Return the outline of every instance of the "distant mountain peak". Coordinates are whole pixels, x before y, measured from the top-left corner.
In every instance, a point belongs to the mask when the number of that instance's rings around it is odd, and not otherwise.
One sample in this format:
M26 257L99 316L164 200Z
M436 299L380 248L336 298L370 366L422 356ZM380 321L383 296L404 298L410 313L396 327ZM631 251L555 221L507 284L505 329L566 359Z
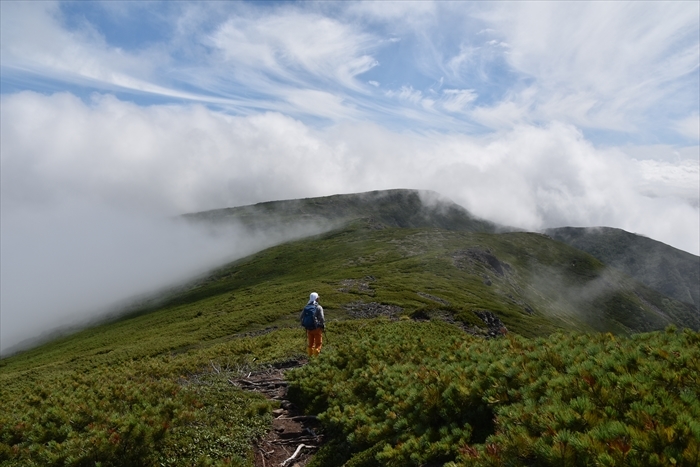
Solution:
M183 215L188 220L218 223L227 222L239 222L255 228L263 228L278 223L288 223L311 218L336 223L343 223L358 219L370 219L387 227L411 228L432 227L453 230L479 232L495 232L501 228L496 224L476 217L463 207L434 191L407 189L390 189L348 194L342 194L320 197L264 202L246 206L219 209Z

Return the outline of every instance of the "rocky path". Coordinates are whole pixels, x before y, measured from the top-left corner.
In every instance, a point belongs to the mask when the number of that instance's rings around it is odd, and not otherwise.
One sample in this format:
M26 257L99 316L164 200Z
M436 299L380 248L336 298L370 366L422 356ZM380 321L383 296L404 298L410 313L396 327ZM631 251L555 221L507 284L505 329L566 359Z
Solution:
M258 392L264 395L269 399L280 402L280 408L273 411L274 417L271 431L256 443L255 452L255 467L261 467L279 466L284 467L305 467L323 441L323 436L318 432L320 425L315 416L306 416L300 413L297 407L287 400L287 383L285 379L285 372L290 369L302 366L308 362L304 360L291 360L257 373L250 373L246 377L229 381L242 389Z

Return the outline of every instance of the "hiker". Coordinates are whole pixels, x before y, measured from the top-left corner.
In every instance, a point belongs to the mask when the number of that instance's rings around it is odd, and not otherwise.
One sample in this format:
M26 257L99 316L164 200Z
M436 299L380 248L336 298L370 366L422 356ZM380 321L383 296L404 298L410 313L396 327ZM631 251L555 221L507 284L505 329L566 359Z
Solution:
M314 356L320 353L322 345L322 333L325 328L325 321L323 309L318 303L319 297L318 293L312 292L309 297L309 301L300 314L300 322L307 332L308 343L307 352L308 356Z

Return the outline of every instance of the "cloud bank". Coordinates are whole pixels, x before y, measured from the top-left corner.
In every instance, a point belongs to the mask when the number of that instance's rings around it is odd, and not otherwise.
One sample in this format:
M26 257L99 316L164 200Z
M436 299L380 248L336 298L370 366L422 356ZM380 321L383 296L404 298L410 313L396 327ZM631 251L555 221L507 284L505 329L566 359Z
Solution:
M699 159L689 158L673 161L635 159L618 149L597 149L572 125L556 123L543 127L524 125L480 138L461 134L410 134L393 132L374 124L341 124L320 131L276 112L238 118L197 105L140 107L107 95L95 95L88 104L70 94L42 95L26 92L2 98L2 315L1 352L42 331L81 322L133 297L182 281L209 268L292 237L288 235L254 235L240 230L218 238L161 219L181 213L267 201L401 187L436 190L484 218L532 230L565 225L608 225L643 234L698 255L699 236Z
M692 157L672 162L634 159L621 150L596 148L572 125L554 122L544 127L524 124L486 136L472 136L456 133L395 133L372 123L345 123L322 129L313 128L300 121L274 112L238 118L200 106L138 106L107 95L95 95L88 104L68 93L47 96L27 92L3 97L3 189L2 205L4 210L89 199L117 208L170 215L257 202L398 187L433 189L451 198L482 217L532 230L561 225L610 225L643 234L698 254L698 160Z

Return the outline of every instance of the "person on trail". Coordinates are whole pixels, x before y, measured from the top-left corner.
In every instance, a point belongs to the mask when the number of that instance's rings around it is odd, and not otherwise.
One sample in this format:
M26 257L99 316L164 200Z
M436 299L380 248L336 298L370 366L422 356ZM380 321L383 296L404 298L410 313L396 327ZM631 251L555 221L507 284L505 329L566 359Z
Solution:
M317 292L312 292L309 297L309 301L300 314L300 321L302 326L306 329L308 342L307 353L310 356L314 356L320 353L322 345L322 333L325 328L325 320L323 308L318 303L320 298Z

